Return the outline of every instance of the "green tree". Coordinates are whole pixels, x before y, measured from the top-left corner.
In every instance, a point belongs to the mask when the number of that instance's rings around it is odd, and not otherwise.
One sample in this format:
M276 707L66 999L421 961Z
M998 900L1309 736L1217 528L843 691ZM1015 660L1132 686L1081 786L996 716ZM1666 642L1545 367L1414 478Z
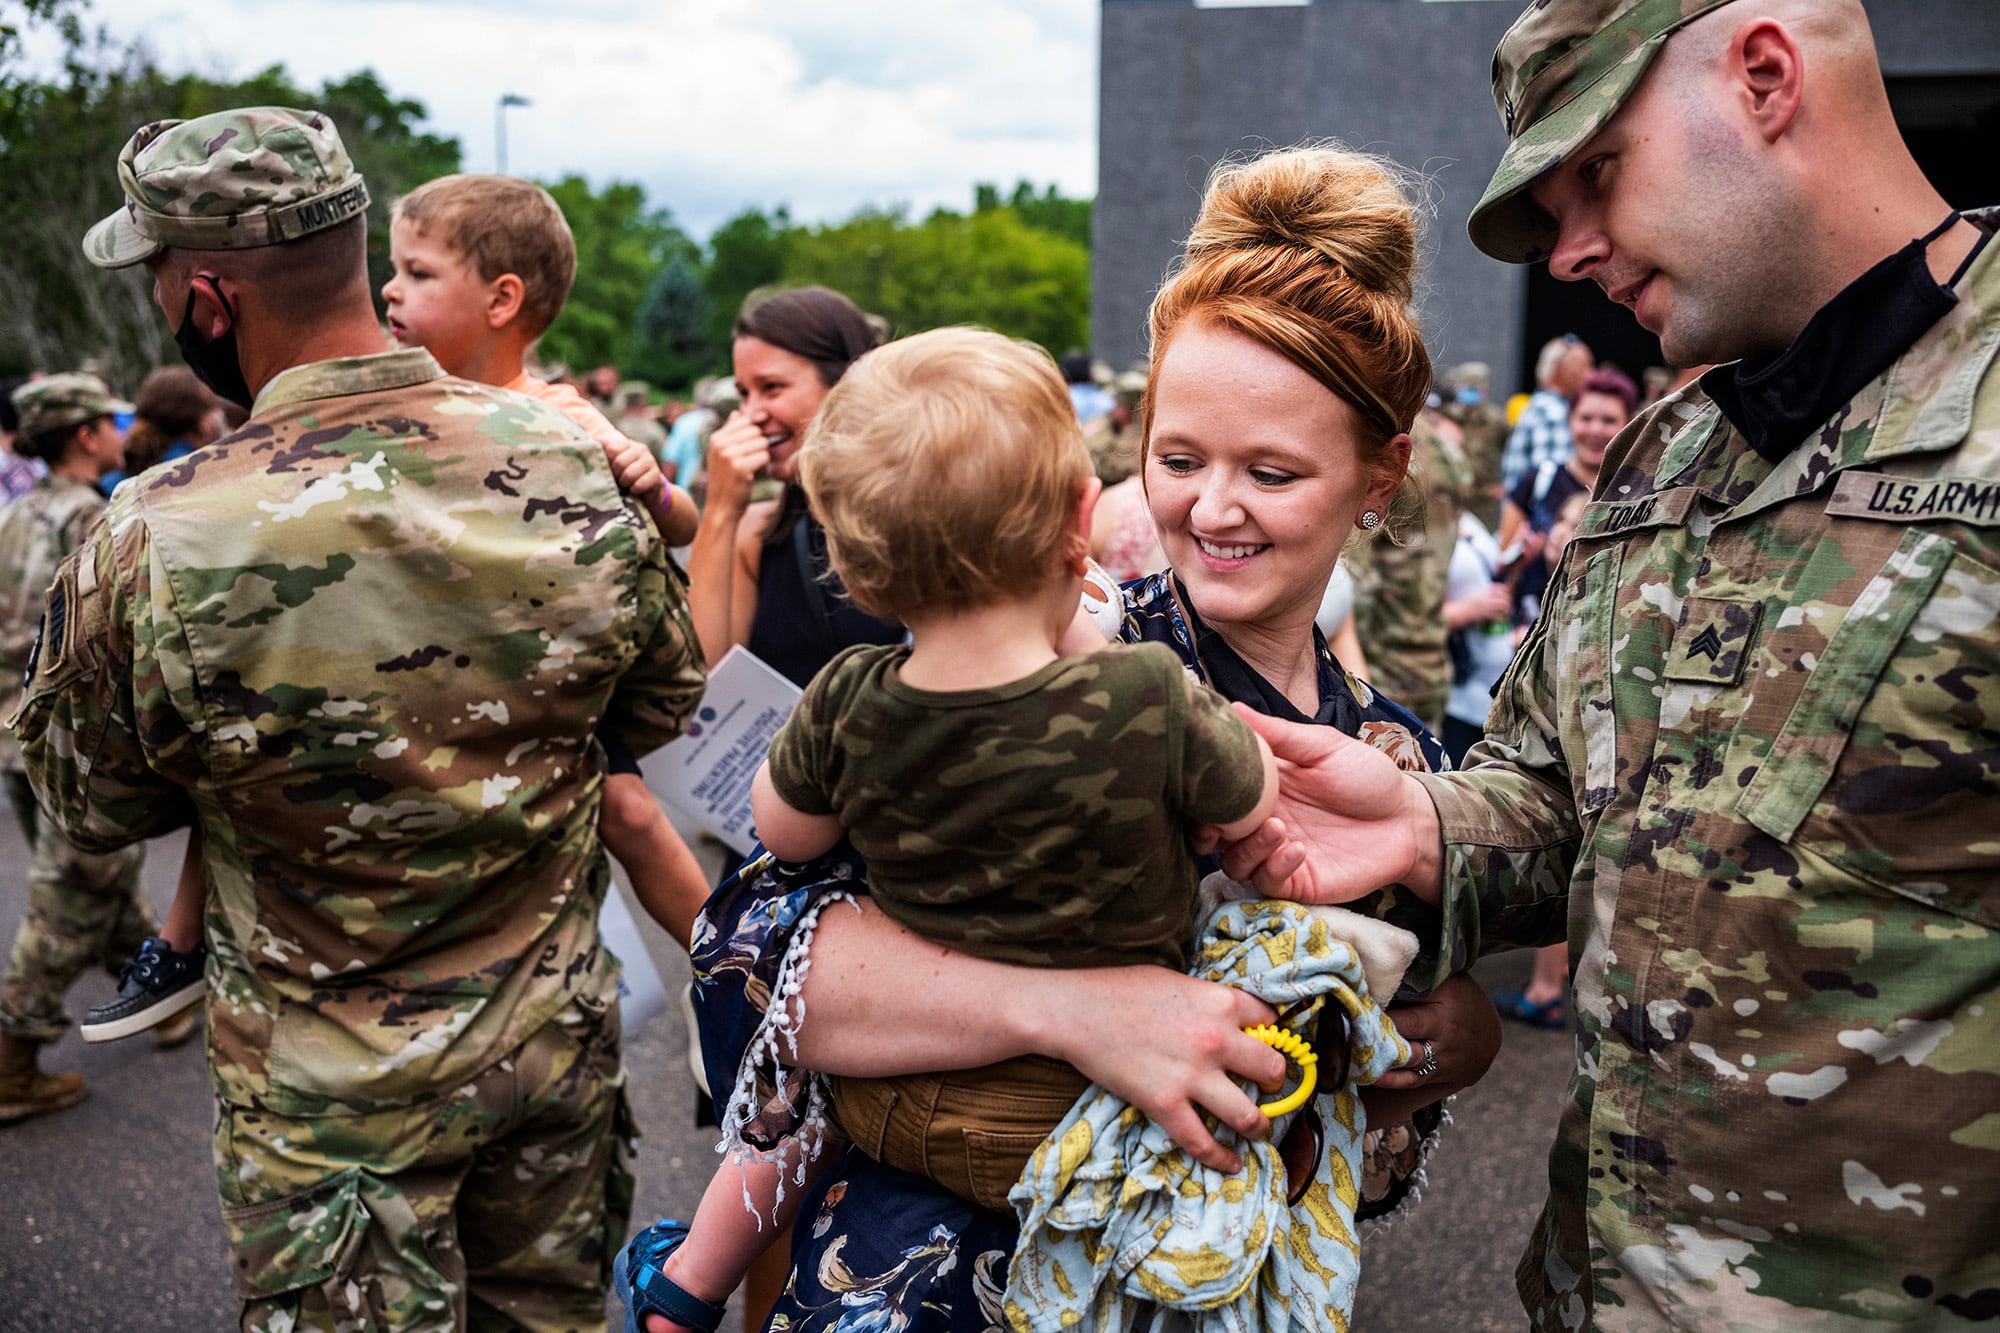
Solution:
M19 0L19 14L10 14L0 9L0 80L5 80L7 68L18 54L19 42L24 25L51 22L65 25L66 31L73 35L80 33L80 21L76 15L82 0Z
M754 290L780 282L785 275L787 246L794 229L786 210L782 206L769 215L752 208L725 221L710 237L708 263L703 282L709 305L709 331L712 344L726 354L733 325L743 301Z
M79 246L85 230L122 203L115 170L118 154L134 129L155 119L192 117L235 106L277 104L327 110L370 188L370 258L377 289L387 275L387 217L392 199L431 176L458 169L457 141L422 131L423 104L395 98L367 71L308 90L294 83L280 65L232 83L164 72L139 50L84 37L78 24L68 22L64 65L56 78L40 81L0 77L0 232L10 239L0 250L0 371L57 370L96 360L118 387L130 391L148 368L177 358L164 321L153 307L143 269L109 273L87 264Z
M799 230L789 239L784 278L791 283L820 282L846 293L866 309L886 317L898 335L949 324L975 323L1042 344L1054 353L1088 343L1089 255L1086 247L1068 238L1027 225L1010 206L963 215L940 209L914 225L900 212L864 210L842 224Z
M325 84L310 105L330 115L370 186L368 254L371 284L379 309L383 307L379 293L390 276L389 222L395 201L423 182L461 170L462 154L458 140L418 129L428 114L422 102L394 97L370 69Z
M636 316L629 370L659 388L679 392L699 377L715 370L724 360L711 336L709 303L697 265L684 254L675 254L650 282Z
M673 221L667 210L650 207L641 186L616 181L595 192L583 178L572 175L547 187L565 215L577 244L577 277L562 314L541 340L541 357L581 373L599 364L625 365L632 353L635 321L643 297L653 277L676 256L691 264L699 263L700 250Z
M1002 201L997 185L980 184L975 187L975 213L1011 208L1025 225L1070 239L1088 250L1091 244L1092 200L1064 198L1052 182L1038 195L1029 181L1020 180L1007 200Z

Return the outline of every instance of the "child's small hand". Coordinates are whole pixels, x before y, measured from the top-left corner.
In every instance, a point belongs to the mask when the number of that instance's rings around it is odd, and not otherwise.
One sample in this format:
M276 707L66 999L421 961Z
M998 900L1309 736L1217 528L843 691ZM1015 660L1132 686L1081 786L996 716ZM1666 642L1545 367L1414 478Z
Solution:
M1337 900L1316 898L1307 878L1297 874L1306 862L1307 848L1295 838L1282 819L1272 815L1240 839L1231 839L1222 828L1212 825L1196 825L1192 847L1198 856L1219 853L1235 859L1230 863L1243 871L1241 882L1254 883L1261 895L1306 903ZM1240 878L1231 869L1232 878Z
M661 492L666 483L657 462L644 444L620 435L615 441L607 441L604 447L618 484L623 491L637 499L646 500Z

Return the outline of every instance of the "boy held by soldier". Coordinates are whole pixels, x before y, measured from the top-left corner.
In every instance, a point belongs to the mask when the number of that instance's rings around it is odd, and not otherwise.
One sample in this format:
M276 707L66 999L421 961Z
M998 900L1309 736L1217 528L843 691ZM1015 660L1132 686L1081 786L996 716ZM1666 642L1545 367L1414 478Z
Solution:
M649 449L624 435L573 386L542 381L525 366L532 347L560 313L575 276L574 239L555 200L532 182L496 175L452 175L428 182L398 201L391 223L393 276L383 289L391 335L402 348L426 348L447 374L508 389L547 402L577 422L604 448L622 487L650 504L666 542L676 547L691 541L699 514L685 490L665 482ZM606 846L627 870L639 901L663 928L685 944L710 887L698 863L644 783L636 759L614 734L599 732L609 768L601 806L600 832ZM115 1001L92 1010L81 1030L86 1041L108 1041L137 1033L172 1016L203 997L202 850L198 831L193 835L160 940L150 941L128 965Z
M910 645L852 647L834 658L811 682L752 785L758 835L781 860L812 860L847 837L867 863L874 902L916 933L981 957L1059 968L1156 962L1179 969L1194 931L1198 873L1187 843L1192 824L1214 823L1234 838L1260 826L1278 798L1270 751L1220 696L1195 683L1169 648L1106 643L1078 614L1097 479L1063 380L1045 351L985 331L945 328L887 344L857 361L823 404L800 455L800 479L828 534L830 560L857 605L909 627ZM963 1072L834 1081L833 1108L847 1137L879 1159L1002 1210L1032 1146L1060 1123L1089 1081L1068 1065L1032 1057ZM709 1185L692 1227L664 1221L634 1238L614 1270L620 1293L649 1330L714 1328L723 1300L770 1240L763 1214L787 1227L800 1193L781 1189L781 1172L816 1154L800 1142L775 1161L735 1154Z

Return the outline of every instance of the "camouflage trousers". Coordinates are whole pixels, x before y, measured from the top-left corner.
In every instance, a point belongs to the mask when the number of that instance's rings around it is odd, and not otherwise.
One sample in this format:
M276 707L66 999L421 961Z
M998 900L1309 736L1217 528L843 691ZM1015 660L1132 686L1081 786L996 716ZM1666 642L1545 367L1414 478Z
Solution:
M625 1239L634 1187L629 1168L636 1136L624 1093L616 1003L601 1012L577 1003L466 1085L420 1105L374 1114L288 1117L221 1105L213 1150L243 1330L265 1333L515 1329L537 1332L604 1329L610 1262Z
M156 933L155 919L138 883L144 847L136 845L108 855L89 854L76 848L40 810L24 773L0 771L0 780L30 848L28 906L17 932L5 980L0 983L0 1031L38 1042L58 1041L70 1022L63 1003L67 991L86 969L95 964L114 975L145 939Z

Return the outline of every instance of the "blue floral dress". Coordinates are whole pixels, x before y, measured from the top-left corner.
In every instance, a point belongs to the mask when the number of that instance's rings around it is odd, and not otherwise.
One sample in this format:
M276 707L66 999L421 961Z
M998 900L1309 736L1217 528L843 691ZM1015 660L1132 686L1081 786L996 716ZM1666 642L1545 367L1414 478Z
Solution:
M800 1211L793 1238L793 1273L768 1325L785 1333L987 1333L1005 1328L1000 1301L1019 1230L1014 1216L982 1209L927 1179L902 1173L847 1147L815 1185ZM822 913L842 910L867 891L861 859L844 848L811 865L780 865L759 850L713 895L696 927L693 952L701 1046L728 1141L766 1150L795 1134L811 1145L829 1132L823 1088L815 1077L786 1064L800 1015L796 1002L809 962L811 936ZM1315 629L1321 704L1315 716L1305 717L1195 616L1169 570L1123 585L1122 640L1166 643L1202 679L1227 697L1288 720L1331 725L1382 750L1405 769L1441 771L1450 765L1441 747L1414 716L1342 670ZM1371 1130L1364 1151L1361 1219L1386 1216L1413 1201L1443 1116L1435 1106L1414 1121ZM1394 887L1353 904L1435 941L1441 935L1435 909ZM1410 975L1437 975L1437 960L1420 956Z

